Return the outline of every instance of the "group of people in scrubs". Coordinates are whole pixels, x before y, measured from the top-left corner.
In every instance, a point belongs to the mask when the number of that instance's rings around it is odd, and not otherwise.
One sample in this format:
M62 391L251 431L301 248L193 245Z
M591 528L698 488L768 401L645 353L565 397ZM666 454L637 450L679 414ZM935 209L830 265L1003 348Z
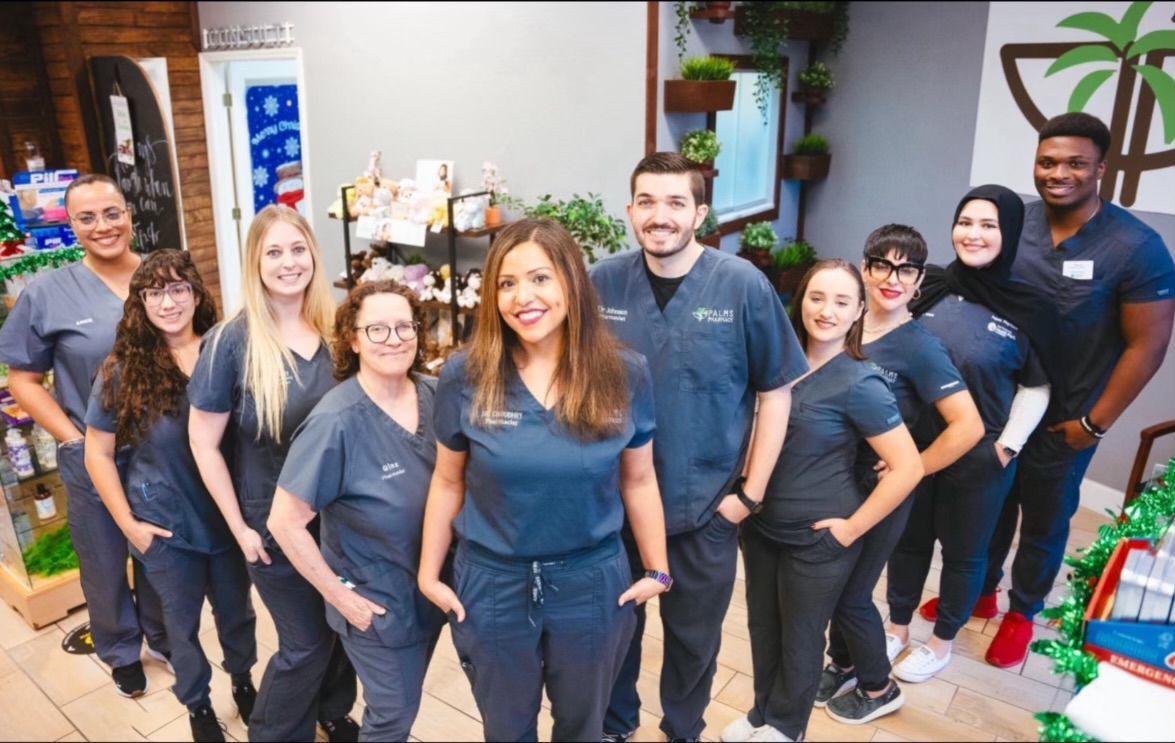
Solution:
M722 740L800 741L815 707L848 724L863 724L902 707L901 682L926 682L949 664L953 640L970 615L994 616L1003 560L1023 513L1009 609L986 657L1002 667L1023 661L1035 614L1056 577L1080 482L1095 444L1161 365L1175 314L1175 265L1155 232L1096 194L1110 135L1094 117L1067 113L1043 126L1034 169L1042 200L1029 206L999 185L975 188L959 201L949 232L958 259L945 268L928 266L928 242L909 225L885 224L866 238L861 261L820 260L804 277L787 311L763 274L741 258L700 246L693 235L708 213L701 175L680 154L659 152L640 161L631 177L630 223L640 247L586 269L578 244L554 221L524 218L499 231L488 253L474 335L433 378L424 373L424 317L414 292L389 280L362 284L335 307L314 233L300 214L279 205L259 211L247 235L242 309L222 323L194 263L184 251L130 252L131 214L114 181L87 175L71 184L65 202L86 257L30 283L0 333L16 399L56 438L96 648L124 697L147 693L142 650L171 665L197 742L225 739L208 692L212 669L199 638L202 603L210 602L233 698L251 740L313 740L320 725L331 740L407 740L419 711L426 670L446 624L489 740L536 740L543 695L550 701L554 740L627 740L641 727L639 684L647 601L657 596L663 637L659 728L670 741L702 736L741 547L754 679L754 704L722 732ZM273 617L279 644L255 689L256 639L251 584ZM943 546L938 598L918 607L936 541ZM930 641L910 649L913 611L936 622ZM886 567L888 622L871 599ZM350 718L359 680L365 693L362 726ZM135 593L127 583L127 554L135 561ZM54 370L55 397L40 384ZM1097 352L1067 342L1079 335Z

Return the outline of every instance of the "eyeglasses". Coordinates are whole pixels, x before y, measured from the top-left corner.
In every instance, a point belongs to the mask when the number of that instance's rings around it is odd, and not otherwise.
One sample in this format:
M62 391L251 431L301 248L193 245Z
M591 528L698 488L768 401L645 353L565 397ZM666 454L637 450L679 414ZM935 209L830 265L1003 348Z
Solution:
M113 226L121 224L129 210L115 207L111 207L104 210L99 214L88 212L84 212L71 217L71 221L78 225L88 228L96 226L100 218L107 224Z
M925 270L925 265L917 263L909 263L895 264L885 258L871 257L866 260L867 273L876 281L886 281L896 271L898 280L901 284L911 285L917 282L922 276Z
M419 330L419 322L399 323L393 327L383 323L377 323L364 326L355 327L354 330L363 330L370 342L377 344L384 344L390 339L393 329L400 342L407 342L416 338Z
M163 288L149 288L141 290L140 296L146 307L155 308L162 304L164 296L170 297L175 304L184 304L192 299L192 287L188 282L171 283Z

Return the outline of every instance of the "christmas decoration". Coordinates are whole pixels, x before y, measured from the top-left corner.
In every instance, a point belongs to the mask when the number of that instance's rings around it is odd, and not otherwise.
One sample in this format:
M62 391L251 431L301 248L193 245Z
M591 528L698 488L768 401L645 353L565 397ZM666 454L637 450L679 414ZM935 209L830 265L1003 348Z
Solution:
M1121 539L1157 539L1168 529L1175 517L1175 458L1168 463L1166 474L1114 519L1114 523L1101 526L1095 541L1076 556L1067 556L1064 561L1074 569L1069 578L1069 595L1059 606L1047 609L1041 614L1056 625L1060 636L1056 639L1035 641L1030 649L1054 660L1053 674L1073 674L1079 689L1098 677L1098 660L1084 649L1084 616L1111 555ZM1037 714L1036 719L1042 723L1040 741L1073 741L1083 743L1096 740L1080 730L1063 714L1049 712Z
M79 261L84 257L85 251L81 248L70 248L29 254L8 265L0 266L0 279L5 281L48 268L56 268Z
M14 215L11 206L0 192L0 258L4 258L19 255L24 252L23 247L28 236L17 228Z

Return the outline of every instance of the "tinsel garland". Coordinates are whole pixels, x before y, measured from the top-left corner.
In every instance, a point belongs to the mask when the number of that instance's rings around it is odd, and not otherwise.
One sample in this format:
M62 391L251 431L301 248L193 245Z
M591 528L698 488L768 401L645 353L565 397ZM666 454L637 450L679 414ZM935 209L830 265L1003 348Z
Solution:
M84 257L85 251L81 248L68 248L31 253L8 265L0 267L0 280L6 281L10 279L39 271L46 268L56 268L79 261Z
M1160 483L1151 487L1117 516L1112 524L1100 526L1097 537L1089 547L1078 550L1078 556L1066 556L1065 561L1074 570L1069 577L1069 594L1059 606L1043 610L1042 615L1056 625L1060 636L1056 639L1034 641L1030 649L1054 660L1053 674L1073 674L1079 689L1098 677L1098 660L1084 649L1084 617L1097 585L1113 552L1121 539L1156 539L1166 532L1175 517L1175 459L1171 459ZM1084 743L1096 740L1081 731L1063 714L1048 712L1036 714L1036 719L1042 724L1040 741L1061 742L1070 741Z

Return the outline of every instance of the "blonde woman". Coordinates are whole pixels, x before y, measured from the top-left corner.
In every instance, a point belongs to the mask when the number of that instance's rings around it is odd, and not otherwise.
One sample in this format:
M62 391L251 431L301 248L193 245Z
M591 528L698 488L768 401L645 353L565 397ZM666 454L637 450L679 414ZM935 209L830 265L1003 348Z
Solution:
M348 715L357 695L354 671L326 622L322 597L298 572L275 544L265 525L293 432L335 382L329 347L334 308L317 243L306 220L294 210L277 205L264 208L254 219L247 237L242 309L215 329L206 341L188 387L191 406L189 438L202 480L223 514L248 563L250 576L276 624L279 646L266 669L251 717L243 711L253 741L285 740L313 741L317 719L333 740L357 740L358 726ZM226 461L221 445L227 436L230 460Z

